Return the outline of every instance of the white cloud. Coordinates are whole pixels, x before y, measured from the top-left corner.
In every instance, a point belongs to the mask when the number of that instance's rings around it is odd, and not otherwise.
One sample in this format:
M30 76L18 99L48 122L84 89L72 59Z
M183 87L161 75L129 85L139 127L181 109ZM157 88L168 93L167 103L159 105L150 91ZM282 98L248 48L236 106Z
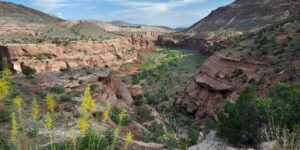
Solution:
M171 0L164 2L151 2L143 0L107 0L105 1L116 3L116 4L126 6L136 10L143 11L150 11L153 13L158 14L169 10L173 8L184 6L185 6L192 3L200 3L206 1L204 0Z
M44 11L49 12L53 10L66 7L76 6L79 4L75 3L70 2L72 1L62 0L30 0L30 2L31 2L33 6L41 8Z
M211 12L211 9L204 9L196 10L198 9L186 10L183 11L177 8L204 2L206 0L168 0L162 1L164 0L153 2L155 1L143 0L104 0L113 4L124 6L124 9L100 15L92 16L94 18L110 20L124 20L133 23L139 23L155 25L161 25L173 27L187 27L203 18Z

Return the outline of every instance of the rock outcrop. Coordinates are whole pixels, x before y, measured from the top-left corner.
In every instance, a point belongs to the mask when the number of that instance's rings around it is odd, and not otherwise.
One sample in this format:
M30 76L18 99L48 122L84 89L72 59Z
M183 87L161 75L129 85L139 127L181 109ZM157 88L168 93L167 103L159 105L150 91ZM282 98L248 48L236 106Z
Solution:
M162 35L158 36L157 44L164 47L179 48L183 48L196 49L203 53L210 54L212 54L218 50L224 48L232 43L228 40L213 40L206 38L202 36L196 36L198 35L193 36L181 34L165 34L167 35Z
M101 41L90 41L86 42L84 41L62 42L52 43L30 44L8 44L1 46L7 50L9 55L14 65L14 69L20 73L25 66L32 68L38 72L47 71L58 71L63 68L71 67L86 66L107 66L117 68L121 65L125 63L132 62L138 58L138 52L143 51L154 51L157 49L151 39L157 37L157 35L153 33L148 33L146 34L135 34L126 36L116 39L107 40Z
M219 137L217 135L216 131L211 131L205 138L196 145L189 147L189 149L187 150L240 150L232 147L222 139Z
M250 0L252 1L246 0L236 0L233 3L224 7L221 7L216 10L212 11L207 17L199 21L189 28L184 31L187 33L198 33L210 31L214 31L226 29L237 31L243 31L257 30L262 28L287 19L300 16L300 2L297 0Z
M222 108L226 99L229 98L233 100L236 100L238 96L236 92L245 87L250 80L254 80L258 81L263 74L267 69L268 65L263 63L255 62L241 62L243 61L227 58L220 54L216 53L207 60L202 66L199 72L193 80L188 83L184 91L177 101L177 107L187 113L195 115L199 120L207 116L213 119L217 119L215 113L221 108ZM236 74L237 70L240 70L241 74Z

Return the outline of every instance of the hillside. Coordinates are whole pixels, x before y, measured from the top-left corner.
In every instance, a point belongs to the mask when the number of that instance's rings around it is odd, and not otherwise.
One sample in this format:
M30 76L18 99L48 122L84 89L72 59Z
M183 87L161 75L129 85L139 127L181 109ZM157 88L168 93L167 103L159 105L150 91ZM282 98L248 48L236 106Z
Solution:
M198 33L212 31L223 30L246 31L257 30L264 27L269 26L277 22L282 21L286 19L300 16L300 2L296 0L250 0L252 1L244 0L237 0L231 4L224 7L221 7L213 11L205 18L196 23L189 28L184 31L186 33Z
M300 19L290 20L262 30L256 33L251 33L233 38L233 44L211 56L201 67L199 72L188 84L182 95L177 99L177 106L183 110L193 114L200 119L202 119L208 116L212 118L216 117L216 111L222 108L227 98L228 98L234 101L238 98L239 92L250 84L255 84L255 85L260 96L267 97L268 93L267 88L279 81L284 82L300 82L300 63L299 59L300 55L299 43L300 37ZM198 105L199 102L204 103L207 105ZM199 97L196 95L207 95L204 97Z
M120 20L114 20L116 21L107 22L107 24L110 24L116 26L120 28L120 31L127 32L160 32L165 33L174 32L175 30L169 27L163 26L157 26L141 24L133 24Z
M0 20L11 20L23 22L28 23L47 23L51 22L51 23L63 21L63 20L57 17L46 14L40 11L35 10L24 6L8 2L0 1Z

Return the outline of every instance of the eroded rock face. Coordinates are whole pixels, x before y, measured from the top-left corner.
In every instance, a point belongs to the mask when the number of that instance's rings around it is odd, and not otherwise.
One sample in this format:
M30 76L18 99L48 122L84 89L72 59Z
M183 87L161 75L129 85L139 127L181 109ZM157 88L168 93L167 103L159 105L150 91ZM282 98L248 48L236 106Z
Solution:
M209 117L213 119L217 119L215 112L222 108L226 99L229 98L232 100L236 100L238 96L237 92L246 86L250 80L254 80L258 81L263 74L268 70L268 65L262 63L256 62L241 62L243 61L227 58L220 54L216 53L207 60L202 66L199 72L193 80L188 83L182 95L178 98L177 103L177 107L187 113L195 115L199 120L205 117ZM236 78L234 73L237 69L240 69L244 72Z
M3 46L8 50L8 53L14 65L14 69L21 72L24 65L34 69L38 72L47 71L58 71L62 68L70 67L89 66L109 66L114 68L118 68L122 64L136 60L138 56L138 52L143 51L154 51L157 49L151 39L157 37L157 35L153 33L149 33L145 34L138 34L125 36L121 38L117 39L107 40L94 42L94 41L85 42L81 41L71 42L46 43L38 44L7 44Z
M213 54L214 53L218 50L224 48L229 45L231 44L231 42L227 40L212 40L205 38L202 36L196 36L198 35L192 36L181 34L167 34L165 35L161 35L158 37L157 44L161 46L168 47L176 47L183 48L196 49L203 53L209 54Z

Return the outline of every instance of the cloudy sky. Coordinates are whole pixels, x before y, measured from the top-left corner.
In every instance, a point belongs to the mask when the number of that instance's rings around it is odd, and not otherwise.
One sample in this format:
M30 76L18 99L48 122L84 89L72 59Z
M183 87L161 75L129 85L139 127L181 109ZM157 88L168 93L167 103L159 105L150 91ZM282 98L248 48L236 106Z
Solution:
M144 24L157 25L161 25L173 27L187 27L198 21L209 14L213 10L219 7L224 6L233 2L235 0L8 0L8 1L28 6L42 11L48 13L53 14L62 18L67 19L94 19L106 21L117 20L123 20L131 23Z

